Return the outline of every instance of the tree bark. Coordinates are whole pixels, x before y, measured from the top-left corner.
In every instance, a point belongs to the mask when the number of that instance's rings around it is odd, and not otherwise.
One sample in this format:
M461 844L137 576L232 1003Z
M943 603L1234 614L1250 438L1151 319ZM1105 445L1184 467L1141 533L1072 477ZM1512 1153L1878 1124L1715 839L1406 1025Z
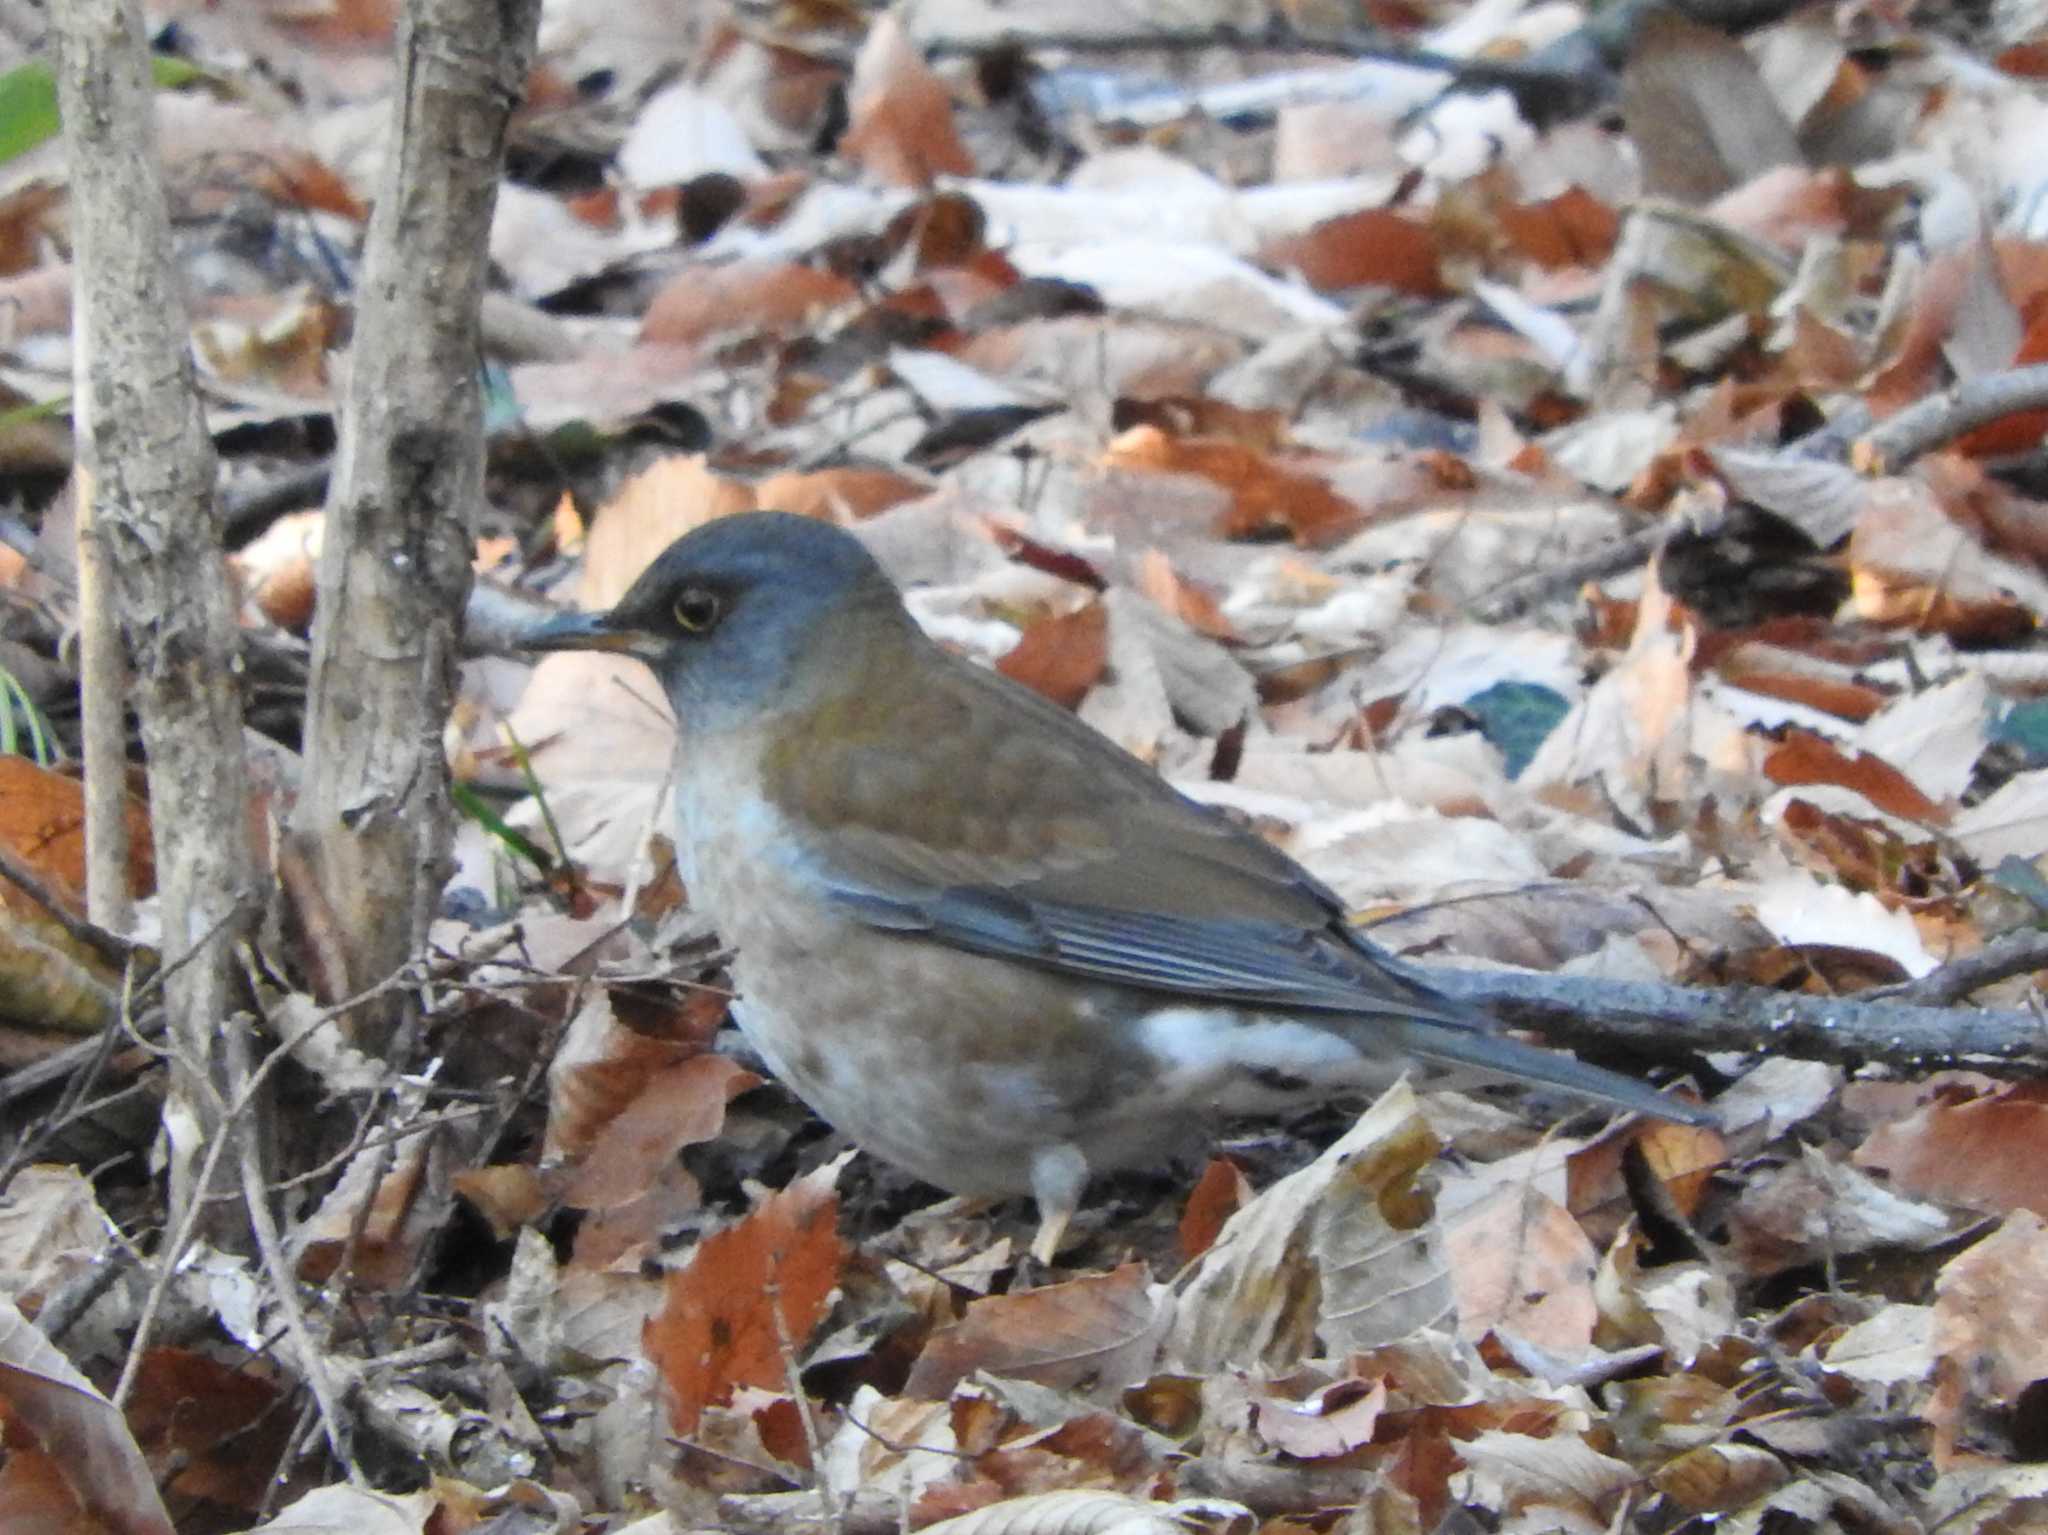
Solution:
M169 218L157 170L143 21L138 0L65 0L54 8L60 102L70 166L77 283L74 323L86 362L75 400L79 451L94 497L96 535L135 680L135 700L146 748L166 966L172 1081L163 1119L170 1141L173 1209L189 1209L203 1147L218 1132L226 1080L223 1041L234 1012L235 945L250 924L257 888L247 824L236 628L221 557L213 449L193 383L185 306L172 269ZM224 1204L205 1227L230 1244L246 1233L238 1209Z
M329 1000L362 991L398 970L421 946L449 870L449 784L442 737L455 683L457 629L471 577L472 511L481 494L483 460L478 315L505 131L531 65L539 0L409 0L401 24L393 135L365 248L339 449L328 497L306 730L307 772L292 824L327 910L312 915L338 938L344 972L318 978ZM381 1043L397 1019L390 1013L356 1022L360 1036Z

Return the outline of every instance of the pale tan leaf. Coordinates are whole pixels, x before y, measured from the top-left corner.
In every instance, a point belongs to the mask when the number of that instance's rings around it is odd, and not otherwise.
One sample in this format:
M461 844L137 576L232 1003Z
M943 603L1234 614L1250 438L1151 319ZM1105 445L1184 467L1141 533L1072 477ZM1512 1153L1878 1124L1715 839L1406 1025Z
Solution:
M1438 1150L1412 1089L1404 1081L1381 1097L1347 1134L1308 1167L1280 1181L1234 1214L1184 1286L1166 1354L1175 1367L1199 1371L1291 1361L1315 1352L1363 1349L1455 1322L1455 1305L1442 1237L1433 1212L1430 1166Z
M1037 1494L1000 1503L924 1527L925 1535L1249 1535L1258 1522L1247 1507L1220 1499L1187 1499L1165 1504L1114 1492L1076 1489Z

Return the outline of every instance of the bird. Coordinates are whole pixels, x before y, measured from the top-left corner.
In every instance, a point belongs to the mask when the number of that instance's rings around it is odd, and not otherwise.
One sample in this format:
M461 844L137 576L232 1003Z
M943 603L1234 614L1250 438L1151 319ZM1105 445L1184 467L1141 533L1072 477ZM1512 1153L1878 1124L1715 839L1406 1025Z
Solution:
M1223 1115L1265 1113L1387 1085L1412 1064L1475 1068L1682 1123L1712 1123L1712 1112L1631 1078L1502 1034L1491 1015L1446 996L1355 927L1336 893L1269 841L1187 796L1065 708L927 637L863 542L830 521L754 510L706 521L665 548L609 611L558 613L522 636L525 651L595 650L635 657L653 670L678 719L675 806L679 873L733 955L734 1020L776 1076L855 1145L950 1193L980 1200L1030 1195L1038 1210L1033 1257L1050 1266L1093 1173L1165 1162Z

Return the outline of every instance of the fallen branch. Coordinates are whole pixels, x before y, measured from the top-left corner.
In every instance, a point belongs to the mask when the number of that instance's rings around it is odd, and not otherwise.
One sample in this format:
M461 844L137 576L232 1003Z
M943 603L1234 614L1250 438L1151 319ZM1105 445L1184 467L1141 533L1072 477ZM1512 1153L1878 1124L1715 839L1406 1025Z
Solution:
M1005 53L1061 53L1075 56L1184 54L1224 51L1240 56L1257 52L1340 58L1361 66L1388 66L1446 75L1446 91L1506 90L1525 119L1545 125L1585 115L1613 96L1612 58L1620 57L1602 29L1580 28L1532 55L1517 59L1459 56L1396 42L1375 30L1300 31L1282 19L1262 28L1221 27L1127 31L1036 31L1028 28L926 39L922 49L929 58L956 56L979 58ZM1166 90L1123 101L1096 114L1099 119L1149 126L1197 113L1230 118L1264 118L1303 93L1299 75L1272 76L1193 91ZM1330 100L1358 94L1358 85L1339 86L1332 92L1326 79L1319 94Z
M2014 976L2048 968L2048 932L2031 929L2005 935L1989 943L1977 953L1947 963L1926 976L1869 994L1890 1001L1938 1006L1954 1003L1985 987Z
M1959 1066L2013 1074L2048 1069L2048 1019L2023 1011L1928 1006L1900 1001L1821 998L1742 987L1707 989L1524 972L1431 970L1427 974L1436 988L1542 1035L1546 1041L1584 1052L1665 1061L1712 1052L1767 1052L1852 1066L1876 1063L1907 1071Z
M1475 615L1484 622L1508 621L1548 603L1573 596L1587 582L1617 575L1647 563L1674 537L1687 532L1709 534L1719 530L1698 527L1691 508L1659 519L1656 523L1591 550L1575 558L1501 584L1474 605Z
M2048 364L2037 364L1975 377L1903 409L1857 440L1851 460L1868 473L1894 473L1908 462L1978 428L2020 412L2048 409Z

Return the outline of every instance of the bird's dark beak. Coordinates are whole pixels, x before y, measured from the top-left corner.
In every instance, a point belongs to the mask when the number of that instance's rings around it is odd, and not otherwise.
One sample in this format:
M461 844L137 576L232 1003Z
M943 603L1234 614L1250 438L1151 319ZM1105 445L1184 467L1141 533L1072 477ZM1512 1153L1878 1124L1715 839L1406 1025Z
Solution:
M564 613L547 620L524 633L515 642L518 649L532 651L591 650L630 655L649 661L658 655L660 647L655 636L623 619L614 611L592 613Z

